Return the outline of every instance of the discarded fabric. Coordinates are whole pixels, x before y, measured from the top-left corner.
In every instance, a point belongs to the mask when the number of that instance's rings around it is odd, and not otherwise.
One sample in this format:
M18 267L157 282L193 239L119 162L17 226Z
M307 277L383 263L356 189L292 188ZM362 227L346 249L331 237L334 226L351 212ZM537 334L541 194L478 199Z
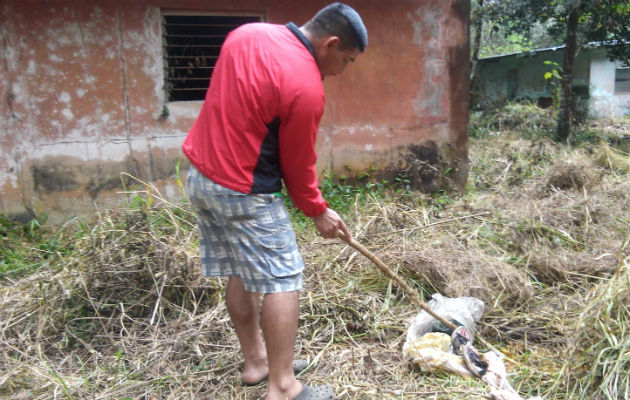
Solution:
M490 389L490 399L495 400L525 400L510 386L502 356L492 350L481 354L473 345L475 326L484 311L484 303L480 300L470 297L448 298L435 293L429 303L430 308L438 314L453 322L458 327L452 331L439 322L424 310L415 316L408 329L406 341L403 346L403 359L424 371L431 371L440 370L444 372L451 372L463 377L477 377L484 381ZM539 397L533 397L527 400L543 400Z

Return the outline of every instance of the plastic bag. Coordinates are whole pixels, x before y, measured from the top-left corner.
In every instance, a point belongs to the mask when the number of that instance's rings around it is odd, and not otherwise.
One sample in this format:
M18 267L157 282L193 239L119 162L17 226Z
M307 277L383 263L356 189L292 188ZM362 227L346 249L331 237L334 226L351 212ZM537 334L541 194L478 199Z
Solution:
M435 293L432 298L428 303L429 307L438 314L457 325L463 325L473 337L475 333L475 325L481 317L485 306L483 301L473 297L465 297L451 298ZM425 311L421 310L413 319L407 331L407 342L412 342L429 332L442 332L450 334L451 330L446 327Z
M406 341L403 346L403 358L415 364L425 370L430 370L439 368L465 376L471 376L462 358L452 353L448 347L451 341L451 331L427 312L423 310L413 318L408 329ZM470 335L474 338L475 324L480 318L484 310L484 302L472 297L449 298L436 293L432 297L428 304L431 309L441 316L459 326L464 326ZM443 338L440 345L427 338L432 338L431 333L442 334ZM440 335L434 337L442 338Z

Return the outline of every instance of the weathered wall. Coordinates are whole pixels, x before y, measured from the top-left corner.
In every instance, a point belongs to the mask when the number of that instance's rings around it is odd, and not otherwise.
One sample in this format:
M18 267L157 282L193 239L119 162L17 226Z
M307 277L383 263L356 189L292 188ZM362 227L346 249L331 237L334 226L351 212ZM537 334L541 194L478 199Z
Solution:
M615 69L618 64L608 59L604 50L592 51L590 68L591 82L591 89L590 106L589 111L591 116L597 118L610 118L630 115L630 92L625 92L619 93L615 91Z
M91 212L95 204L107 206L124 198L118 193L123 187L122 171L143 180L159 183L166 196L175 197L179 194L174 177L177 164L181 159L180 146L199 109L200 102L164 102L160 10L211 12L260 12L268 22L283 23L290 20L302 24L327 1L197 0L114 1L110 0L4 0L0 5L0 116L0 212L13 215L46 212L58 220ZM468 28L469 0L402 0L394 1L348 1L363 17L370 35L368 50L340 77L326 79L327 102L318 144L319 168L351 176L372 167L385 172L409 168L409 155L438 159L455 167L452 179L462 187L467 175ZM437 176L432 176L427 183L434 186ZM162 115L166 105L170 115Z

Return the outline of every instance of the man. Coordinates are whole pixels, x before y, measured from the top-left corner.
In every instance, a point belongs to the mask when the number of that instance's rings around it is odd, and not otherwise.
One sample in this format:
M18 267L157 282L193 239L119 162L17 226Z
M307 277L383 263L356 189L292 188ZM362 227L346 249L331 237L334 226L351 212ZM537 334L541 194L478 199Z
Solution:
M243 25L229 34L221 50L203 106L182 147L191 164L187 179L187 186L191 201L197 210L200 239L201 262L206 276L229 276L226 297L227 308L243 351L244 365L241 378L244 384L257 384L269 378L268 400L301 399L333 399L333 389L326 385L310 387L297 381L294 374L293 356L299 317L299 291L302 287L303 263L287 211L278 195L284 183L294 204L314 221L315 226L323 238L336 238L340 230L349 241L352 237L339 215L328 207L318 187L315 146L318 127L324 108L323 78L341 73L367 46L367 31L358 13L345 4L335 3L322 9L306 24L298 28L295 24L277 25L258 23ZM259 296L264 295L259 320Z

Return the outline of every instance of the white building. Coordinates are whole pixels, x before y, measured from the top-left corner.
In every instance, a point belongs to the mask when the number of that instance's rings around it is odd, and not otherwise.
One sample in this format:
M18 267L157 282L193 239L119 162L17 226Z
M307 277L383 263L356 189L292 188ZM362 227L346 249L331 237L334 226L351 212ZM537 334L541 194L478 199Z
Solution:
M482 94L488 102L494 103L509 100L518 100L529 99L544 107L552 103L554 84L559 86L559 81L545 78L545 73L561 69L564 52L564 46L555 47L480 59L479 63ZM576 106L578 112L586 113L590 118L612 118L630 115L630 68L619 61L610 61L603 46L594 44L578 53L574 68L574 91L578 99Z

